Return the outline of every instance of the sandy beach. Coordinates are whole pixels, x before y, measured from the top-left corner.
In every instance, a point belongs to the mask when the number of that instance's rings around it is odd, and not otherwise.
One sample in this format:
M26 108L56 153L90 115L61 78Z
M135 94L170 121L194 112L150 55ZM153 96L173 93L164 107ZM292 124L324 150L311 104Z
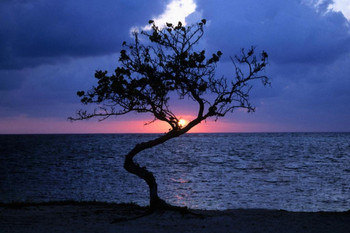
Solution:
M258 232L319 232L346 233L350 232L350 211L344 212L289 212L281 210L239 209L220 211L198 210L191 210L192 214L183 214L179 212L169 211L156 212L146 216L135 218L146 212L146 208L131 204L111 204L90 202L84 203L68 202L64 203L28 204L5 205L3 203L0 207L0 231L4 233L31 232L35 233L46 232L175 232L235 232L239 233Z

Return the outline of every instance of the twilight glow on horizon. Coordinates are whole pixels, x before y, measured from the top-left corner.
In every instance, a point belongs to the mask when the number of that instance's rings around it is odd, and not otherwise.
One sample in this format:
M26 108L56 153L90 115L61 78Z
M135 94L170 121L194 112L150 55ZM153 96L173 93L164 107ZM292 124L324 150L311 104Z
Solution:
M286 1L274 0L219 1L209 0L184 0L124 1L120 0L60 1L26 0L28 1L0 1L0 45L1 49L0 62L0 134L23 133L165 133L170 127L160 122L144 125L153 119L151 115L134 113L100 122L93 120L77 122L68 122L67 117L74 116L76 110L90 107L81 105L75 93L79 90L88 90L95 84L94 71L100 69L112 72L117 65L121 45L124 40L131 41L130 31L137 28L147 29L147 21L153 18L158 25L180 21L189 25L205 18L208 22L205 29L205 34L199 45L209 53L219 50L223 52L222 62L218 65L218 75L228 76L234 73L230 57L240 52L240 48L248 48L252 45L269 53L269 63L265 74L271 78L271 87L254 86L251 92L251 102L257 108L253 114L238 110L216 121L212 119L198 125L190 132L291 132L350 131L350 2L346 0L290 0ZM173 102L173 108L178 117L184 120L181 124L185 124L195 116L198 107L187 100Z

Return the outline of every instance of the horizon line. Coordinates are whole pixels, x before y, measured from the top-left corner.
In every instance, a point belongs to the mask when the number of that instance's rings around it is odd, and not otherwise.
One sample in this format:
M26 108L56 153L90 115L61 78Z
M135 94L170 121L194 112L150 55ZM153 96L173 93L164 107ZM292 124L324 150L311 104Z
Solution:
M254 131L250 132L189 132L182 135L193 134L268 134L289 133L350 133L350 131ZM157 135L162 134L166 134L166 132L162 133L151 133L153 132L145 133L126 132L120 133L117 132L113 133L82 133L76 132L78 133L0 133L0 136L11 135L107 135L116 134L114 135L130 134L141 135L139 134L149 135L153 135L151 134Z

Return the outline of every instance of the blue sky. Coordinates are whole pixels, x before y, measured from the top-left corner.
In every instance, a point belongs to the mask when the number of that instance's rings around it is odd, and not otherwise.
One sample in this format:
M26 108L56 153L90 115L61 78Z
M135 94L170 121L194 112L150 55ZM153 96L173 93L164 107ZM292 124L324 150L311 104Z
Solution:
M66 118L73 115L77 109L82 108L76 95L76 91L89 89L94 83L94 72L98 69L113 70L116 66L122 41L130 39L130 28L145 26L149 19L169 17L173 13L174 21L195 10L185 19L188 24L202 18L207 19L206 33L201 43L209 51L221 50L224 54L222 62L219 66L221 73L229 75L232 69L229 57L237 54L242 47L248 48L252 45L269 53L269 65L265 73L272 79L272 86L266 88L256 85L252 91L252 103L257 107L254 114L237 111L216 123L211 122L207 123L210 131L350 131L350 3L343 1L290 0L286 1L274 0L225 0L217 1L211 0L183 1L188 10L169 11L170 0L141 1L137 0L76 1L30 0L6 0L0 2L0 133L128 132L124 125L129 125L132 132L137 132L137 127L130 126L152 119L148 116L140 116L133 114L106 122L69 123ZM191 115L191 106L186 103L177 105L182 115ZM147 131L141 123L141 132Z

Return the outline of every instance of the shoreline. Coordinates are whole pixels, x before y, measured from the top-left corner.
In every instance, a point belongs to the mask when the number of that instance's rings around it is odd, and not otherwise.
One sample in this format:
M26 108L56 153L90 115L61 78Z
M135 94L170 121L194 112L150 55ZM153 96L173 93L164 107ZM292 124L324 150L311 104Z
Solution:
M135 204L120 204L97 202L83 202L68 201L64 202L30 203L20 203L0 204L0 226L1 232L80 232L177 232L237 232L241 233L256 232L323 232L343 233L350 232L350 210L345 212L290 212L282 210L252 209L210 210L190 210L194 215L171 211L161 211L137 218L147 211L147 207L141 207ZM133 219L125 221L126 218Z

